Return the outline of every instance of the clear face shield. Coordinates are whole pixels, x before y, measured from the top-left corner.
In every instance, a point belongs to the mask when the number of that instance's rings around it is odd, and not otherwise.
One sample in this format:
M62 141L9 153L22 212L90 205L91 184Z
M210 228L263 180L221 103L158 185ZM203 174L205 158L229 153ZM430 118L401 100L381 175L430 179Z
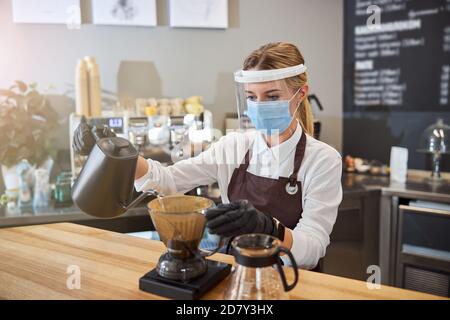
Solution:
M306 67L302 64L295 66L281 69L263 70L240 70L235 73L235 79L237 103L240 128L244 130L254 128L266 135L272 136L280 134L288 128L299 105L300 87L294 93L292 87L288 87L287 79L300 75L306 71Z

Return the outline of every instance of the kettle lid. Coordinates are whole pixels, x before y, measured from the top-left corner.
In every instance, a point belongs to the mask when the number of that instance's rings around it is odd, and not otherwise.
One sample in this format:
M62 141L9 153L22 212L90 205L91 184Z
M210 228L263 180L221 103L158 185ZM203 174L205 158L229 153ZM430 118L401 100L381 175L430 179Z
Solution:
M110 157L121 159L125 159L136 158L139 154L133 145L127 140L123 138L119 137L109 137L98 140L97 144L104 154Z

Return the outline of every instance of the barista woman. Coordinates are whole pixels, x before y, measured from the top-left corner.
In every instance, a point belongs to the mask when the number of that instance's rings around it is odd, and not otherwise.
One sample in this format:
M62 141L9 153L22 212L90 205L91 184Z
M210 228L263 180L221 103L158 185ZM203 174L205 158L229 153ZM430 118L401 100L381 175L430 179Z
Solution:
M244 122L249 120L256 129L227 134L205 151L196 157L180 161L168 168L150 159L139 158L136 173L135 187L137 191L153 188L165 195L187 192L198 186L218 183L223 204L206 212L207 225L212 233L227 237L250 233L263 233L273 235L283 241L283 245L291 250L299 267L310 269L315 268L320 258L324 256L329 242L329 237L336 219L338 207L342 199L341 172L342 163L340 154L330 146L313 138L313 122L311 110L307 97L308 89L306 70L303 57L295 45L287 43L269 43L252 52L244 61L243 69L235 73L235 77L239 116ZM78 128L73 147L79 150L92 148L86 129Z

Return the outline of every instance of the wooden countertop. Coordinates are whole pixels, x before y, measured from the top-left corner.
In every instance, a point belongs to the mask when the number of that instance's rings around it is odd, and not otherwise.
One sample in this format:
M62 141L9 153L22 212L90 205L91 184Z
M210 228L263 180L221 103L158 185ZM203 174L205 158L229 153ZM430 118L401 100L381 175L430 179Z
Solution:
M0 299L163 299L139 290L138 279L147 272L155 267L159 257L165 248L161 242L142 239L98 229L67 223L43 225L0 229ZM439 299L440 297L384 286L380 289L369 290L365 282L301 270L299 284L290 294L290 299ZM81 271L81 288L69 290L66 285L68 277L67 268L72 265L79 266ZM221 284L204 296L205 299L221 299L228 279L225 279ZM232 257L220 254L215 254L212 259L230 263L234 262ZM287 273L288 280L292 282L292 273L289 269Z

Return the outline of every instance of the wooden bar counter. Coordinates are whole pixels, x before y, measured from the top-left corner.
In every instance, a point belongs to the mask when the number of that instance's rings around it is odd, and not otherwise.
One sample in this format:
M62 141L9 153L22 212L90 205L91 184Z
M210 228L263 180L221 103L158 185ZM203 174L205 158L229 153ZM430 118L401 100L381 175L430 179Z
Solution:
M155 267L159 257L165 249L161 242L142 239L108 231L67 223L42 225L0 229L0 299L164 299L139 290L138 281L140 277ZM368 289L365 282L301 270L299 283L295 289L290 292L290 299L438 299L441 297L386 286L376 289ZM81 273L81 289L68 289L67 282L71 274L70 266L78 266ZM202 298L206 299L221 299L228 279L225 280ZM233 257L216 253L211 259L232 263ZM288 280L292 281L292 270L287 271Z

